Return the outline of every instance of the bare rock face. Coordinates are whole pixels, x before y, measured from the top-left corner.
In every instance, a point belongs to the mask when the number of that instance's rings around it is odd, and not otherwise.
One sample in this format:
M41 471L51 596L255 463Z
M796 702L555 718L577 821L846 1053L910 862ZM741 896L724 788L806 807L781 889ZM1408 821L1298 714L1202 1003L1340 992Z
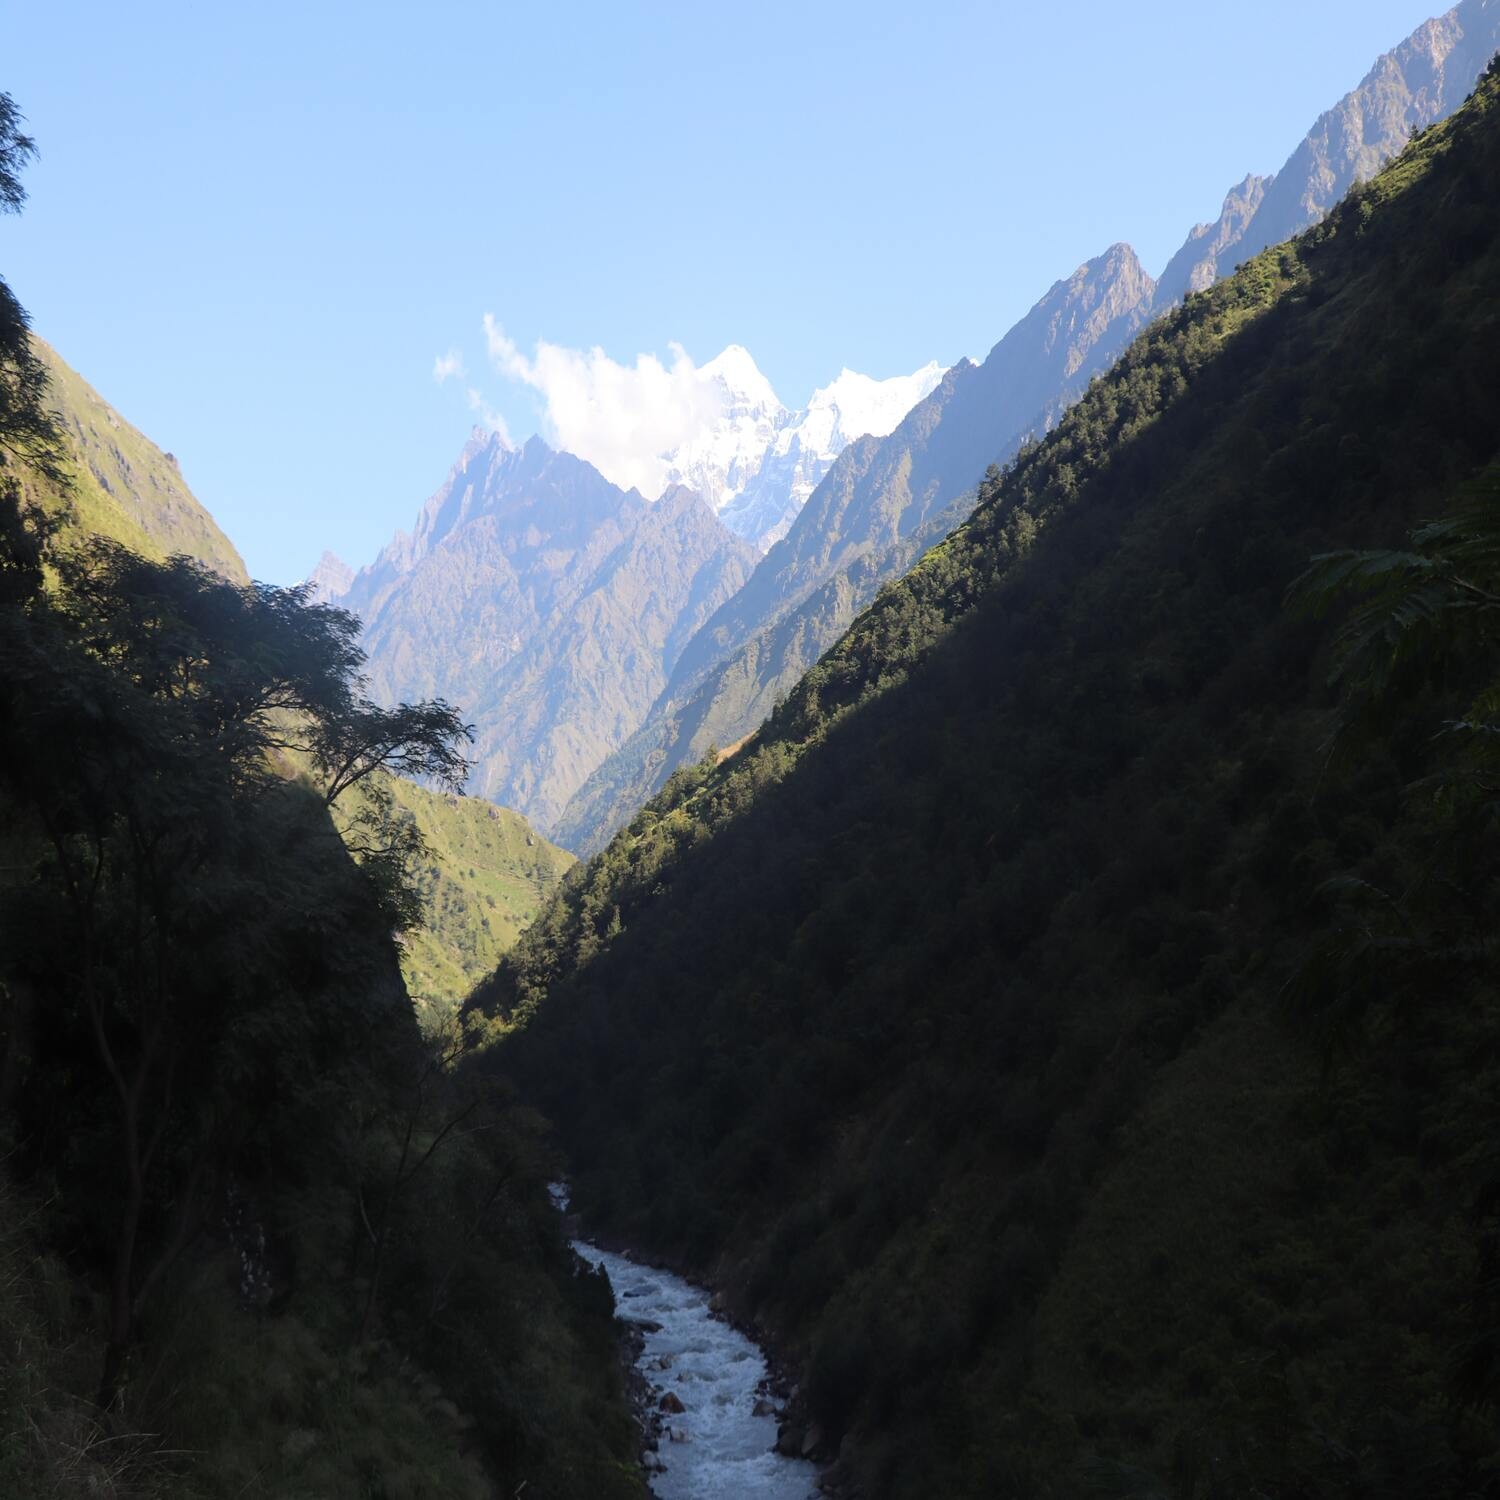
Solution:
M349 590L356 576L355 570L331 551L325 550L314 568L305 581L311 588L310 598L317 603L337 603Z
M1223 213L1215 224L1197 226L1161 276L1155 307L1165 309L1188 293L1206 288L1253 256L1319 222L1357 181L1367 180L1404 147L1412 134L1448 116L1463 102L1500 46L1500 0L1467 0L1445 14L1424 23L1398 47L1380 57L1361 83L1321 116L1274 178L1249 177L1226 197Z
M1239 261L1285 239L1320 220L1356 181L1367 180L1404 146L1412 133L1448 116L1468 96L1481 72L1500 46L1500 4L1493 0L1467 0L1447 13L1423 24L1400 46L1380 58L1360 85L1320 118L1274 180L1243 242Z
M675 486L653 504L608 482L594 467L535 438L517 450L492 433L476 432L409 535L400 534L373 564L359 572L338 602L362 615L371 689L384 702L441 696L459 705L476 728L471 792L513 808L546 833L577 786L643 721L688 638L748 577L757 555L750 544L732 535L694 492Z
M1205 290L1221 276L1220 265L1231 249L1242 242L1274 179L1251 174L1227 194L1219 217L1214 223L1197 225L1163 272L1158 284L1155 303L1162 307L1170 306L1188 293Z

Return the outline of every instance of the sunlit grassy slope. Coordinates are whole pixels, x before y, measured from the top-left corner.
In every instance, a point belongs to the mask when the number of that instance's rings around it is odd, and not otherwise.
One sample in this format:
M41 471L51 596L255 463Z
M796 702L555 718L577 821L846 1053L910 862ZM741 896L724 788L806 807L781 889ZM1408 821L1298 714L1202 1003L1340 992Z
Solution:
M419 877L427 906L426 923L403 942L402 968L413 1002L430 1017L451 1011L512 945L553 893L575 858L538 835L519 814L483 800L437 793L403 780L391 781L398 805L414 818L433 856Z

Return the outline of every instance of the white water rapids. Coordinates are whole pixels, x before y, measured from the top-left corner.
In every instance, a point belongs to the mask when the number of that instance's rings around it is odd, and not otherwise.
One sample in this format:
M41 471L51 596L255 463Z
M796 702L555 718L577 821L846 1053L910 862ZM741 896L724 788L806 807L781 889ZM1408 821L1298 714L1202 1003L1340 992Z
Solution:
M710 1310L709 1294L672 1274L574 1239L573 1248L591 1265L604 1267L614 1292L618 1317L643 1327L645 1343L637 1366L653 1389L653 1408L666 1392L675 1396L685 1409L679 1414L665 1414L657 1456L664 1468L648 1475L652 1491L663 1500L811 1500L817 1494L815 1465L774 1452L778 1424L767 1399L767 1365L758 1346ZM565 1207L566 1194L559 1184L553 1190L554 1199Z

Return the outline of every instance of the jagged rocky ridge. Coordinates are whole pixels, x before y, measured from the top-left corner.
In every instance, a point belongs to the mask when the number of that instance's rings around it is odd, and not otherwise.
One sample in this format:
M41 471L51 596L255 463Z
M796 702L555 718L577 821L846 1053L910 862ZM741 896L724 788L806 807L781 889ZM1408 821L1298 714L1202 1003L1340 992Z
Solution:
M662 687L683 646L704 620L745 582L756 556L750 545L728 532L701 498L677 485L652 504L611 484L590 465L535 438L517 450L489 432L476 431L444 486L427 502L411 535L401 534L337 601L363 617L372 691L386 701L439 695L460 704L477 727L472 791L516 810L545 832L585 776L634 729Z

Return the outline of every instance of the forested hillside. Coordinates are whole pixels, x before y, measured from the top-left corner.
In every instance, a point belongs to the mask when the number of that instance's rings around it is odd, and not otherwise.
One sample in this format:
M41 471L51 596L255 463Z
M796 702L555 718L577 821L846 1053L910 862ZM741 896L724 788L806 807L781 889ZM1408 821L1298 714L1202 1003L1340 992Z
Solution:
M1150 329L1050 434L984 483L973 518L875 602L735 757L684 771L560 895L476 997L474 1011L522 1024L483 1060L553 1116L572 1153L578 1202L595 1223L710 1277L802 1367L813 1445L869 1495L1393 1496L1490 1493L1498 1467L1495 1262L1500 1031L1493 963L1493 716L1500 386L1500 75L1492 66L1471 102L1301 239L1263 254ZM1364 586L1377 593L1343 638L1300 599L1333 605ZM1300 589L1311 558L1345 546L1399 549L1318 566ZM1451 512L1458 519L1404 545L1411 527Z
M463 724L441 703L379 709L362 698L357 620L284 589L239 581L244 569L168 461L29 336L25 310L0 279L0 1494L33 1500L341 1497L634 1496L643 1493L618 1369L609 1290L569 1252L544 1186L555 1169L534 1116L503 1091L453 1079L454 1033L424 1039L401 979L394 938L418 922L422 893L401 785L337 828L347 800L398 770L451 787L463 776ZM33 151L10 96L0 94L0 211L21 206L18 169Z
M554 888L572 857L539 837L514 812L480 800L433 792L399 779L389 783L390 792L425 844L416 878L423 904L421 923L402 936L401 961L408 988L425 1014L449 1015L478 979L488 973ZM33 336L30 344L47 375L45 408L56 423L61 468L53 480L26 468L16 471L22 494L53 515L69 538L108 537L157 562L180 552L237 582L248 581L244 564L211 515L186 485L176 461L126 420L42 340Z

